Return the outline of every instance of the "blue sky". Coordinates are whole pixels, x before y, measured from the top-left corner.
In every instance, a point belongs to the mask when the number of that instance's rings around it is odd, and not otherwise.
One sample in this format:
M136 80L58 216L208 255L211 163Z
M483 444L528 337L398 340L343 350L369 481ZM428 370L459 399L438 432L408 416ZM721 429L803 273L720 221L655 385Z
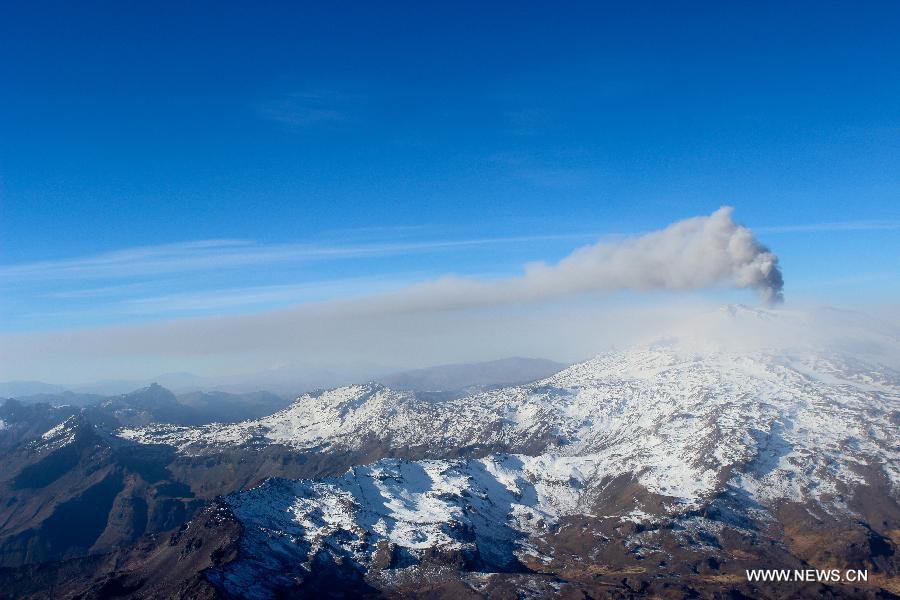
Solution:
M362 295L453 274L484 278L507 277L535 259L552 262L601 237L639 234L725 205L781 258L788 297L840 304L897 301L900 286L900 10L898 3L572 3L272 3L263 8L237 3L27 3L4 3L0 15L0 326L8 332L50 331L208 315L252 313L314 300Z

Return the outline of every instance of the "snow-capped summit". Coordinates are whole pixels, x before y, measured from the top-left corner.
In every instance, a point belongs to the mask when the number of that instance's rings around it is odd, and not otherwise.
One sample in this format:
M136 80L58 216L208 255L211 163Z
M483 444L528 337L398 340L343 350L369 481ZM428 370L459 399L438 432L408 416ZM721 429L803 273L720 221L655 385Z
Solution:
M63 421L42 434L40 438L31 442L32 449L43 451L60 448L74 442L79 438L93 437L93 429L82 414L78 413L67 418Z

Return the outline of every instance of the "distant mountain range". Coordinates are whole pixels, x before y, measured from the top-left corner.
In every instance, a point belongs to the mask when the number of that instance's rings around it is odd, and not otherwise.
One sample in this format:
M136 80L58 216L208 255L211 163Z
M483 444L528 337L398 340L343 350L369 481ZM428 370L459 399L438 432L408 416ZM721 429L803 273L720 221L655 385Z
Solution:
M78 404L91 403L99 397L123 394L155 384L180 393L208 391L243 393L264 389L292 398L304 392L353 383L347 376L328 371L310 371L299 366L284 365L272 370L252 375L219 377L202 377L188 373L172 373L160 375L150 380L108 380L85 384L62 385L33 381L14 381L0 382L0 398L15 398L33 402L40 401L57 402L59 396L68 394L66 402ZM427 392L457 392L484 387L521 384L545 377L562 369L568 365L544 359L514 357L485 362L443 365L420 369L396 372L371 378L397 389Z
M145 425L153 423L179 423L185 425L198 425L214 422L230 423L265 416L288 405L290 401L269 392L257 392L238 394L222 392L191 392L177 395L156 383L125 394L108 396L67 391L51 394L46 393L6 400L0 407L0 414L14 406L44 405L65 409L70 412L80 409L93 422L106 424L113 427Z
M513 357L499 360L475 363L444 365L389 374L375 379L379 382L393 389L423 392L443 392L470 391L483 388L516 385L541 379L564 369L567 365L545 359Z

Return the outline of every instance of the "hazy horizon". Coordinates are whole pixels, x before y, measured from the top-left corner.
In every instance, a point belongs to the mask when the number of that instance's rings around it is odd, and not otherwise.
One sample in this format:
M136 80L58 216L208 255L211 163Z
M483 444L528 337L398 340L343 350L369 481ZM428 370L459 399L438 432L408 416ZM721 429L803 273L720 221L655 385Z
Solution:
M202 6L80 9L21 4L4 8L0 34L8 60L0 60L0 240L0 379L77 383L108 379L144 379L175 371L219 378L292 368L298 372L337 371L352 379L365 374L524 355L571 363L648 334L708 306L785 300L787 307L836 306L869 312L897 322L900 311L900 190L890 173L900 171L896 148L898 79L890 12L870 6L758 11L748 7L571 6L564 13L532 5L513 11L483 5L472 15L462 9L356 7L353 18L325 7L286 7L256 13L217 5L213 22Z

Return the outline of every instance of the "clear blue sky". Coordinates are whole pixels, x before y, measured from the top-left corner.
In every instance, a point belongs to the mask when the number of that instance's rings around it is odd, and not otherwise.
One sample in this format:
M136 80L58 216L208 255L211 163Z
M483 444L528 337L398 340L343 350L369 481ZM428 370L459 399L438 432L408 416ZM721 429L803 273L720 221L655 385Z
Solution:
M900 7L897 2L495 3L187 3L5 2L0 9L0 249L2 330L13 331L66 328L225 312L251 312L317 298L343 296L454 272L487 277L512 273L528 260L553 260L602 235L639 233L728 204L782 258L788 295L860 301L897 296L900 268ZM51 261L50 275L22 275L41 261ZM199 256L204 268L173 268L173 264ZM84 269L94 258L114 268ZM242 240L192 246L201 240Z

